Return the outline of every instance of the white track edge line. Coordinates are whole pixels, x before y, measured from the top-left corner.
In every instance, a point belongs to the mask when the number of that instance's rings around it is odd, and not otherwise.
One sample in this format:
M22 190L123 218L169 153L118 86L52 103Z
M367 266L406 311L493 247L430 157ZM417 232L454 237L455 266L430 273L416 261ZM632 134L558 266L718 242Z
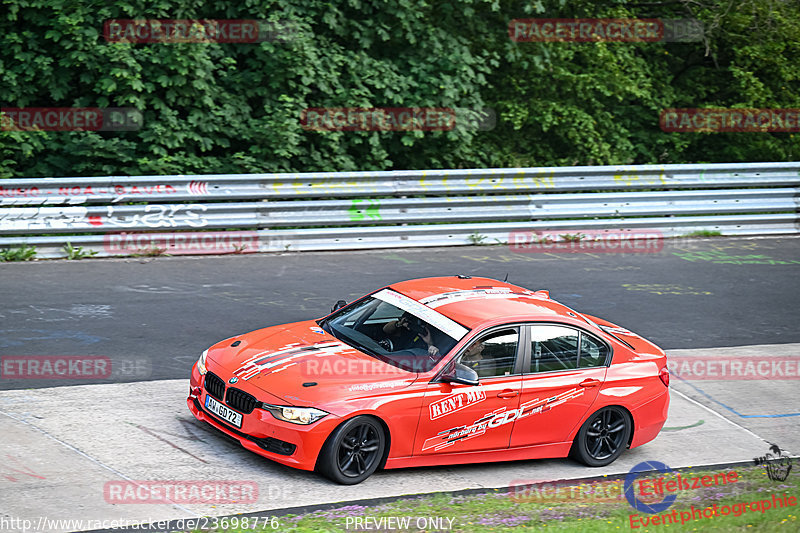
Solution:
M671 389L671 391L679 395L685 399L704 409L734 426L750 434L754 437L770 445L771 443L750 430L729 419L716 411L681 392L675 389Z

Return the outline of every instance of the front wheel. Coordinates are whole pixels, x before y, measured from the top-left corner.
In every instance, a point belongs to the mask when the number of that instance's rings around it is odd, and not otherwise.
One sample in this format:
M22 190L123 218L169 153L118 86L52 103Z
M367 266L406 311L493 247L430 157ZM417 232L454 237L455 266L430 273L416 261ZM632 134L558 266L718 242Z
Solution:
M328 478L340 484L350 485L359 483L373 474L378 467L384 452L385 444L385 436L382 428L376 419L366 416L359 416L345 422L336 429L327 440L321 451L317 466L319 471Z
M631 433L632 425L628 414L621 408L614 406L609 406L601 409L588 418L576 435L570 455L575 459L589 466L596 467L608 465L618 458L627 445Z

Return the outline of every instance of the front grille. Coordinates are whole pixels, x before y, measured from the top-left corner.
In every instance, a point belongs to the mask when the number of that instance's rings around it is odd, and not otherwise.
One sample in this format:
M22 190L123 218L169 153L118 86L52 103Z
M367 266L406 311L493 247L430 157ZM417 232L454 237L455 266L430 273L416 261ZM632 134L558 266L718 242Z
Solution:
M253 439L259 447L276 454L285 455L292 455L296 449L296 445L277 439L268 436L267 438Z
M204 386L208 394L220 401L223 401L225 390L225 385L222 379L211 372L208 372L205 377Z
M277 439L271 437L261 438L254 437L230 427L225 426L226 431L247 439L255 443L261 448L274 453L288 456L293 454L296 450L297 446L293 444ZM208 414L202 407L197 398L193 398L193 402L198 411ZM232 438L231 436L212 424L211 427L228 438Z
M239 389L231 387L227 390L226 402L229 406L245 414L251 413L258 404L259 402L251 395Z

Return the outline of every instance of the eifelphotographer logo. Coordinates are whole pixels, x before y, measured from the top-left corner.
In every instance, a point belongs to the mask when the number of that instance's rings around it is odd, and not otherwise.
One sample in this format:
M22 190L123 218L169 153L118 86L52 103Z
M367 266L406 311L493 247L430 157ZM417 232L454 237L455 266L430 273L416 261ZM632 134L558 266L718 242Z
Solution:
M771 444L769 451L765 456L754 458L754 465L763 465L768 476L772 481L786 481L792 468L792 459L787 455L783 454L779 446Z

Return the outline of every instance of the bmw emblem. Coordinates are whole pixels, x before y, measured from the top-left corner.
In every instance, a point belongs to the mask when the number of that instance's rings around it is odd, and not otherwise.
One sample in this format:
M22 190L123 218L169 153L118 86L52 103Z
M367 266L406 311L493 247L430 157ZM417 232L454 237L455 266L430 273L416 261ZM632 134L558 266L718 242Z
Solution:
M229 382L230 384L234 384L238 382L239 378L235 376L231 378L230 377Z

